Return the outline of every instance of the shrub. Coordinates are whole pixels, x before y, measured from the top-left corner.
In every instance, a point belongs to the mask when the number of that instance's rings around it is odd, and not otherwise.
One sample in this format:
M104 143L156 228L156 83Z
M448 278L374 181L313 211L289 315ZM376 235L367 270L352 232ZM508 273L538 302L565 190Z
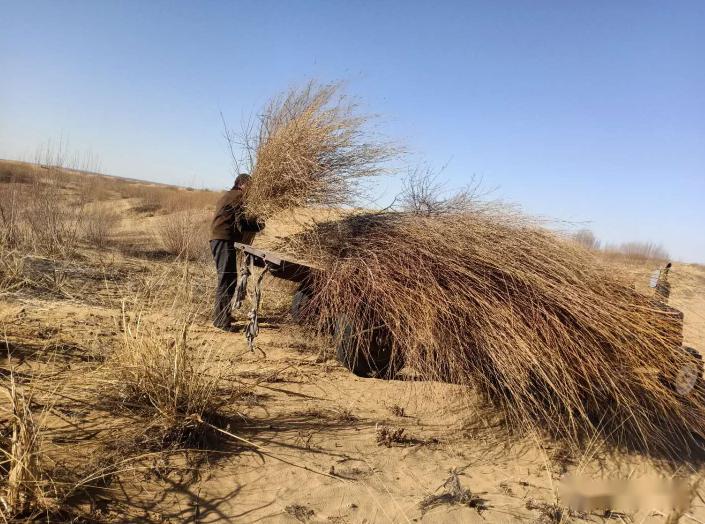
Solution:
M49 169L47 173L37 177L30 186L24 188L22 197L23 207L20 212L22 226L26 228L26 239L31 245L31 249L46 254L68 256L74 252L81 238L84 215L84 207L78 199L69 195L62 185L62 175L59 169Z
M22 218L22 211L24 207L23 197L24 193L21 187L17 184L12 183L4 186L0 186L0 246L4 246L7 248L15 248L26 243L26 228L23 228Z
M10 372L7 378L3 379L0 387L8 402L1 408L8 421L8 432L0 438L5 440L0 448L0 470L7 475L0 484L4 489L4 493L0 500L0 515L10 519L31 516L46 512L51 506L46 490L48 485L40 460L41 426L37 423L31 410L31 396L27 396L15 379L14 373Z
M85 209L82 237L93 246L98 247L105 247L109 242L112 234L120 218L119 214L106 205L93 205Z
M601 242L596 238L593 232L587 229L583 229L576 232L572 237L575 242L587 249L595 251L600 249Z
M86 202L98 202L108 200L117 192L117 185L116 180L106 176L100 175L83 174L81 182L81 197Z
M0 243L0 292L4 292L13 291L21 287L25 282L25 271L24 258L15 251L6 248Z
M157 228L156 232L165 250L179 258L190 260L205 260L209 255L207 243L209 220L210 216L202 211L186 210L163 217Z
M143 415L146 419L146 426L138 429L146 442L157 448L168 447L172 444L198 444L208 431L200 422L218 419L220 409L233 399L234 391L224 394L223 382L225 367L212 352L194 349L188 345L188 333L190 322L161 329L148 327L141 323L131 323L125 318L123 324L124 334L122 342L108 364L110 390L108 396L117 402L120 408Z
M657 260L664 261L670 258L668 253L663 246L650 242L638 242L634 241L620 244L616 246L607 246L606 251L609 253L625 255L626 257L637 260Z

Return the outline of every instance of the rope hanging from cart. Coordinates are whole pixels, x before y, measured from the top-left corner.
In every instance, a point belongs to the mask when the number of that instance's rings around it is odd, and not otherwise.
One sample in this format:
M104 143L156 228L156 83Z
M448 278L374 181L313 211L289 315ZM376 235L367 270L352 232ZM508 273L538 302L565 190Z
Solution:
M313 268L293 261L285 260L275 253L265 251L246 244L235 243L235 248L241 251L244 258L239 271L234 297L234 308L240 308L248 296L248 285L250 278L254 273L254 266L262 267L262 271L258 277L254 288L250 294L251 307L247 315L248 319L245 334L249 350L254 352L256 339L259 333L259 309L262 298L262 288L265 275L269 275L286 280L300 283L305 280ZM261 348L257 348L265 355Z
M245 336L249 351L254 352L256 339L259 333L259 311L262 295L262 285L265 275L270 272L270 264L266 261L264 266L257 279L254 289L251 294L251 308L247 315L248 321L245 330ZM235 292L235 307L240 309L246 297L249 279L253 272L254 268L254 256L248 253L244 253L244 262L241 267ZM265 352L258 348L263 354L266 358Z

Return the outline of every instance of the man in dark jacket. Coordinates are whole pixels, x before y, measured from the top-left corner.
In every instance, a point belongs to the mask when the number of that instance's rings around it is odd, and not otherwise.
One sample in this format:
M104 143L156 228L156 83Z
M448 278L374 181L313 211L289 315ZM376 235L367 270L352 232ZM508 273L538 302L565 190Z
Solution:
M237 282L236 252L232 242L245 242L250 235L246 235L247 232L257 232L263 229L264 225L255 220L246 220L242 204L244 191L252 178L247 174L238 174L232 189L226 192L220 199L217 204L211 227L210 245L216 266L218 275L213 322L214 326L227 331L231 331L231 323L230 308Z

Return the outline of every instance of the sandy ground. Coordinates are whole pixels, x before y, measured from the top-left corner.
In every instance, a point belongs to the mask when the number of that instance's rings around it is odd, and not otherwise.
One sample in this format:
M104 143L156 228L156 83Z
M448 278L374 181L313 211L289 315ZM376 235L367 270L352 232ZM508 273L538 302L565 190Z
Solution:
M643 458L613 456L601 449L589 450L576 460L565 456L561 447L526 438L510 438L495 425L498 419L481 406L462 402L457 386L357 378L320 352L322 348L288 323L275 319L264 323L257 353L250 353L241 334L220 333L205 325L194 327L194 342L216 345L224 358L231 358L239 376L261 384L237 405L238 418L229 431L262 447L258 452L236 442L224 444L195 475L183 475L175 458L162 467L121 475L104 510L106 520L158 522L494 522L552 521L550 515L559 494L560 479L575 470L602 478L656 476L656 468ZM0 315L15 344L35 342L37 352L59 347L65 374L81 369L85 359L108 346L114 335L117 312L78 301L17 297L3 300ZM662 522L667 508L658 506L637 512L624 508L631 522ZM452 470L457 470L461 488L472 493L470 503L449 503L452 486L446 483ZM380 426L404 430L404 441L387 446L376 442ZM696 498L688 514L705 521L705 504ZM30 357L19 369L27 371L35 365ZM589 521L602 521L598 514L584 517Z
M242 334L217 332L203 317L192 327L192 344L217 348L239 379L257 385L234 405L229 432L258 446L227 438L194 469L176 454L154 460L151 466L119 474L93 514L103 520L117 522L319 522L352 523L403 522L663 522L670 509L664 501L646 497L637 509L621 501L607 500L612 513L569 511L561 494L560 483L572 473L594 478L649 478L665 474L647 458L613 454L598 445L574 452L530 436L510 437L501 426L498 416L451 385L357 378L332 359L330 349L299 330L282 312L265 313L256 353L249 352ZM110 249L96 262L95 253L65 269L65 284L52 288L27 290L0 297L0 325L18 370L27 375L51 369L56 383L81 381L81 374L93 369L98 355L107 353L120 337L121 298L129 297L134 286L165 269L170 262L129 255ZM685 343L705 349L705 266L675 264L673 271L673 305L685 311ZM705 501L697 493L681 522L705 522ZM653 264L631 265L638 287L646 283ZM387 445L377 441L383 429L404 430L400 440ZM685 464L671 473L693 481L701 474ZM76 411L69 418L78 426L96 418L96 414ZM120 234L126 235L140 217L128 217ZM289 230L272 228L260 245ZM127 214L131 204L126 199L114 205ZM282 297L265 289L265 301ZM35 261L39 272L45 262Z

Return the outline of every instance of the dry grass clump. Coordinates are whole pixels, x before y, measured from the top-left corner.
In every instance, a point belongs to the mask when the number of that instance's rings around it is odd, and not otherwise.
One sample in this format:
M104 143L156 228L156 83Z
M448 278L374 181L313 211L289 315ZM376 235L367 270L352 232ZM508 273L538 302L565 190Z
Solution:
M289 515L297 520L297 521L305 523L310 521L314 517L315 513L310 507L304 505L298 504L293 504L285 507L285 512Z
M38 418L32 409L35 402L33 398L34 389L29 381L21 381L16 377L13 369L4 369L5 375L0 382L0 394L5 398L5 402L0 403L0 517L4 522L13 521L31 521L36 518L47 517L59 511L66 495L72 489L67 485L57 483L49 460L45 452L46 429L44 425L46 405Z
M157 450L176 446L202 446L210 432L203 421L212 423L218 420L222 408L233 400L238 393L234 388L225 389L225 367L212 352L202 349L197 352L187 341L189 322L184 322L180 327L162 330L145 326L140 321L130 322L125 318L123 342L107 364L110 389L108 397L117 404L120 409L146 417L145 425L138 429L140 443Z
M25 272L25 259L15 251L5 248L0 242L0 293L13 291L22 287L26 283Z
M182 259L188 260L205 261L210 257L207 240L209 232L210 214L206 213L201 210L184 210L167 216L158 224L156 232L159 240L166 251Z
M122 470L126 470L131 457L112 453L116 435L106 429L104 437L94 430L96 426L84 427L81 415L76 417L77 405L99 407L101 401L95 397L94 383L85 373L72 384L72 377L57 373L56 368L47 373L56 355L45 355L47 360L33 363L45 368L38 373L17 371L24 363L14 364L18 360L11 352L12 344L4 339L5 359L0 365L0 470L0 522L93 522L85 513L84 503L109 485L111 478Z
M460 480L460 476L463 475L464 468L452 468L449 472L449 476L437 490L442 492L432 494L423 499L419 504L420 508L424 513L436 507L443 505L464 505L471 508L474 508L480 513L488 508L485 499L475 494L470 490L463 487Z
M351 325L363 352L373 337L391 337L392 360L400 358L426 378L476 386L490 401L503 408L511 425L516 429L539 428L578 444L585 437L600 433L611 441L654 452L668 452L678 448L694 449L705 433L705 407L701 393L679 396L668 386L687 358L674 350L682 343L678 324L648 298L637 293L614 272L601 269L592 254L574 243L567 242L518 215L467 200L465 211L446 210L441 206L430 212L390 212L355 214L338 221L319 224L289 242L285 249L325 269L311 277L312 298L306 307L310 323L326 333L343 317Z
M394 428L386 425L376 426L375 434L375 438L378 445L383 445L387 447L391 447L395 444L403 444L412 443L414 439L410 439L405 433L405 428Z
M2 484L4 489L0 500L2 507L0 514L10 517L24 514L43 502L41 471L38 462L38 450L39 446L38 431L30 407L30 401L17 386L12 373L9 380L3 380L2 391L8 402L2 409L2 415L7 424L7 434L3 435L5 441L0 450L1 455L0 464L4 478Z
M324 205L341 206L349 204L361 193L360 180L380 174L384 163L398 151L387 144L369 139L369 134L364 133L370 118L356 113L356 106L343 96L339 84L319 85L312 82L301 89L294 89L272 100L264 109L258 123L259 128L253 136L244 136L243 141L250 158L250 168L253 180L248 189L245 199L248 215L266 219L280 211L310 205Z

